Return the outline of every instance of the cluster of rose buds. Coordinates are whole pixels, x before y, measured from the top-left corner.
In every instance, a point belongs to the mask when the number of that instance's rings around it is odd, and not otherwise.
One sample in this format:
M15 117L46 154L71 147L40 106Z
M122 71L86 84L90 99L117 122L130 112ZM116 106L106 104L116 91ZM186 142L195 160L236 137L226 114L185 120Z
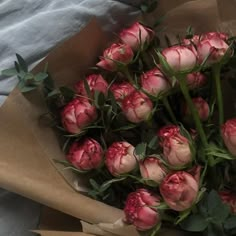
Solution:
M127 123L138 127L139 123L145 123L149 125L156 110L156 101L160 101L165 105L164 99L170 95L173 89L180 92L182 79L189 93L189 102L181 93L179 108L182 122L190 126L185 130L178 121L158 128L157 136L158 148L144 157L140 157L136 154L133 140L124 140L122 137L109 145L102 146L100 138L82 138L75 141L68 150L67 159L73 167L85 172L105 167L106 173L114 178L126 177L132 175L142 184L149 188L141 187L128 195L124 209L126 223L133 224L137 229L142 231L150 229L161 223L162 217L161 205L164 204L170 210L181 212L188 210L196 203L201 186L200 181L201 167L197 159L197 143L200 132L193 130L193 116L194 110L198 117L200 123L207 124L211 118L210 98L194 91L208 84L207 72L201 72L201 67L219 64L227 53L231 53L227 42L228 36L222 33L212 32L201 35L195 35L190 39L183 39L181 43L164 49L159 56L159 64L142 71L135 77L129 73L128 66L134 62L137 54L146 50L154 37L154 31L139 23L134 23L131 27L123 30L119 35L119 42L114 43L104 51L97 66L105 70L99 74L92 74L77 82L74 87L76 94L75 98L64 107L61 112L61 121L65 130L73 135L78 136L88 127L99 120L97 106L93 103L98 91L106 100L113 96L119 107L122 117ZM222 145L232 156L236 156L236 118L226 121L221 127ZM229 205L233 213L236 213L236 195L228 191L220 191L219 195L224 203ZM116 72L119 78L110 84L106 79L107 71ZM181 76L173 84L176 74ZM188 106L190 101L193 106Z

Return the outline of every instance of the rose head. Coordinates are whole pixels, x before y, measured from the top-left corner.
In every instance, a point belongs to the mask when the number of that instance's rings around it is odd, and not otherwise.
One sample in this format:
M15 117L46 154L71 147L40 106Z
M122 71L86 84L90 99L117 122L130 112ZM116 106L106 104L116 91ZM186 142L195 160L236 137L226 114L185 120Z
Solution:
M154 33L152 30L144 26L137 22L136 22L129 28L122 30L119 36L122 42L130 46L133 50L137 50L150 42Z
M137 192L133 192L129 194L126 201L124 210L125 216L125 222L132 224L138 229L136 230L144 231L152 228L159 223L160 223L160 216L158 212L154 208L150 208L153 207L157 206L160 204L160 200L159 196L153 195L152 193L145 189L139 189L135 191Z
M221 39L225 41L229 38L229 35L225 33L219 32L209 32L207 33L202 35L201 38L202 39L207 39L216 38L216 37Z
M168 81L159 69L155 68L145 73L141 76L141 85L144 91L154 96L158 96L161 92L164 92L170 89L170 85Z
M107 150L105 156L105 163L110 173L114 176L119 176L120 174L124 174L129 172L135 169L137 165L137 163L136 159L134 155L134 147L130 144L128 142L122 141L124 142L116 142L111 145Z
M236 155L236 118L225 121L225 124L222 125L221 130L221 135L224 141L225 145L231 154Z
M126 82L122 82L120 83L113 83L110 88L110 90L113 94L117 102L122 102L123 99L134 91L135 91L135 89L130 83Z
M97 118L97 112L95 106L91 105L89 101L87 99L81 98L76 98L66 105L63 110L61 114L61 117L62 123L64 127L68 132L73 133L80 133L84 127L88 126L89 125L94 122Z
M224 56L228 50L229 46L225 41L221 39L222 37L222 36L215 34L214 35L205 37L205 39L202 39L197 46L197 50L199 57L199 62L202 63L208 56L207 63L207 64L211 64L219 62Z
M133 92L127 96L125 98L122 102L122 106L121 106L123 113L127 119L128 120L131 122L135 123L139 123L148 119L152 111L153 107L152 101L143 93L138 91L135 91Z
M150 156L150 157L145 158L144 160L140 162L140 171L142 178L150 180L152 180L157 183L160 184L163 179L166 176L167 172L166 168L163 165L160 160L155 157Z
M106 81L102 76L103 75L96 74L92 74L87 77L86 76L86 80L88 84L90 90L93 95L95 91L98 91L104 94L105 96L107 93L108 84ZM77 93L84 96L88 96L87 92L84 85L84 80L79 80L75 85L75 89Z
M173 46L168 48L167 48L162 51L162 54L172 70L175 72L178 72L191 70L196 66L197 62L197 56L195 51L191 50L191 48L186 46Z
M161 128L158 133L158 136L161 142L162 143L160 143L163 149L163 153L164 157L168 164L174 167L182 167L192 162L192 154L191 152L189 140L180 133L180 129L178 126L174 125L169 125Z
M80 170L85 171L87 171L98 168L101 164L103 159L103 150L99 143L96 140L88 138L83 141L75 142L72 145L69 150L69 152L67 155L67 160L74 166Z
M132 60L134 55L132 50L130 46L125 44L119 44L115 43L111 45L111 47L106 49L103 54L103 57L100 58L100 62L97 63L97 66L109 71L115 71L117 70L119 65L125 65L129 64Z
M182 171L178 171L178 172L173 173L166 176L162 182L160 186L160 191L163 198L167 205L172 209L176 211L183 211L188 209L193 205L196 200L198 194L199 188L199 186L197 182L194 178L193 176L186 172Z
M222 201L231 208L231 212L234 214L236 214L236 194L232 192L228 191L223 191L219 192L219 194L221 198Z
M190 89L193 89L201 87L205 85L207 81L207 77L202 73L198 72L193 72L195 73L188 74L186 78L187 84Z
M195 97L197 98L192 98L192 101L197 111L201 121L207 121L208 117L209 117L210 109L208 104L204 99L200 97ZM187 117L192 117L192 115L187 105L188 104L185 104L184 109L184 113L183 115Z

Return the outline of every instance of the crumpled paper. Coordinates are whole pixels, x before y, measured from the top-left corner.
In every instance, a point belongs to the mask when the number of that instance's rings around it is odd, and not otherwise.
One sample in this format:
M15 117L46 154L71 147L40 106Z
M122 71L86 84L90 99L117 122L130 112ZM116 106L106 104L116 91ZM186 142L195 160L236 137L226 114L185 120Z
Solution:
M58 144L57 139L52 130L39 122L39 116L47 110L42 99L38 93L31 93L26 96L22 96L16 89L9 97L4 105L0 108L0 153L2 153L0 161L0 186L9 190L15 192L51 207L74 216L82 220L83 230L88 234L93 235L125 235L134 236L138 235L137 231L131 226L125 226L118 223L123 216L122 211L115 208L89 198L75 191L83 189L83 178L79 178L68 171L64 171L62 167L54 163L51 159L63 159L64 157ZM158 9L151 15L142 19L152 24L157 17L166 16L163 22L164 30L160 34L168 34L169 37L174 39L176 34L184 34L187 27L191 25L197 33L220 30L228 32L232 34L236 34L236 3L232 0L198 0L186 1L182 0L174 1L160 1ZM49 72L58 85L71 85L87 72L87 68L94 65L98 55L101 55L102 50L109 44L109 37L102 32L96 21L92 21L86 28L51 52L48 57L35 68L35 71L41 71L46 61L49 62ZM71 232L56 232L45 231L41 235L73 235ZM166 233L167 236L185 235L184 233L175 231L171 232L167 228ZM74 187L73 190L64 180L64 179ZM87 234L73 233L76 235L85 235Z

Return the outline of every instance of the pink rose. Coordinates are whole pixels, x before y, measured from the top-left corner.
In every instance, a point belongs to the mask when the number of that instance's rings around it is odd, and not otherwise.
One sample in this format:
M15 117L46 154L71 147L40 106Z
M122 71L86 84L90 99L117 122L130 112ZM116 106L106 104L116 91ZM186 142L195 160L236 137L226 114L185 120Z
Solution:
M107 93L108 84L106 81L102 76L103 75L96 74L92 74L87 77L86 76L86 80L88 84L90 90L93 95L95 91L98 91L104 94L105 96ZM75 89L77 93L84 96L88 96L87 92L84 85L84 80L79 80L75 85Z
M201 121L207 121L208 117L209 117L210 109L208 104L204 99L200 97L195 97L197 98L192 98L192 101L195 107L198 112L199 117ZM192 116L191 112L188 107L187 104L185 104L184 109L184 114L183 114L184 116L192 118Z
M159 69L155 68L145 73L141 76L141 85L143 90L148 93L154 96L158 96L161 92L164 92L170 89L170 85L168 81Z
M114 96L117 102L122 102L123 99L134 91L135 91L135 89L130 83L126 82L122 82L120 83L113 83L110 88L110 89Z
M220 192L219 193L219 194L223 202L224 203L228 205L231 209L231 212L234 214L236 214L236 194L232 192L228 191L222 191Z
M236 118L235 118L228 120L222 125L221 130L221 134L224 141L225 145L231 154L236 155Z
M168 206L172 209L176 211L183 211L188 209L193 205L196 200L198 194L199 188L199 186L197 182L194 178L193 176L186 172L182 171L178 171L178 172L173 173L166 176L162 182L160 186L160 192L164 200Z
M119 65L125 65L129 64L132 60L134 55L132 50L130 46L125 44L119 44L115 43L111 45L111 47L106 49L103 54L103 57L100 58L100 62L97 63L97 66L109 71L115 71L117 70Z
M141 161L140 164L140 170L142 178L150 180L152 180L157 183L160 184L163 179L166 176L167 172L166 168L163 165L160 160L155 157L150 156Z
M188 74L186 78L187 83L189 88L192 89L198 88L204 86L207 82L207 77L203 74L199 72L193 72L195 73Z
M199 42L197 46L197 50L199 57L199 62L202 63L208 56L207 63L207 64L211 64L219 62L224 56L227 51L229 47L229 45L223 40L221 35L213 34L210 36L206 36Z
M131 122L135 123L139 123L148 119L152 111L153 107L152 101L143 93L139 91L135 91L130 94L131 95L126 96L124 100L122 102L122 109L123 113L127 119L128 120Z
M192 35L194 36L190 39L185 39L187 38L183 39L183 45L187 46L196 45L200 42L201 38L201 36L199 35Z
M136 22L129 28L122 30L119 36L122 42L128 45L134 50L138 50L138 49L143 47L146 44L150 43L151 40L154 33L152 30L144 26L137 22Z
M229 35L225 33L219 32L210 32L203 34L201 37L201 39L209 39L214 38L216 37L221 39L225 41L229 38Z
M174 46L167 48L162 51L162 54L172 70L176 72L192 70L197 64L197 56L195 52L186 46L181 46L177 45L179 46Z
M125 216L125 222L132 224L136 227L137 230L144 231L152 228L159 223L160 223L160 216L156 209L152 208L157 206L160 205L160 197L153 194L147 190L145 189L139 189L135 191L137 192L133 192L129 194L126 201L124 210Z
M67 156L68 161L74 166L80 170L85 171L87 171L98 168L101 164L103 160L103 155L104 153L102 148L99 143L95 140L90 138L88 138L83 141L75 142L74 142L70 148L68 153Z
M94 122L97 118L97 112L95 106L91 105L89 101L87 99L81 98L76 98L66 105L61 114L61 117L62 123L64 127L68 132L73 133L80 133L84 127L88 126L89 125Z
M170 125L172 126L167 126L162 128L159 132L160 137L159 137L161 140L161 144L163 148L163 153L164 157L168 164L174 167L183 167L188 164L192 162L192 154L191 152L189 140L181 134L179 129L178 126Z
M114 176L119 176L119 175L127 173L133 170L134 170L137 165L137 163L136 159L134 155L134 147L130 144L128 142L122 141L124 142L114 142L107 150L105 156L105 163L110 173Z

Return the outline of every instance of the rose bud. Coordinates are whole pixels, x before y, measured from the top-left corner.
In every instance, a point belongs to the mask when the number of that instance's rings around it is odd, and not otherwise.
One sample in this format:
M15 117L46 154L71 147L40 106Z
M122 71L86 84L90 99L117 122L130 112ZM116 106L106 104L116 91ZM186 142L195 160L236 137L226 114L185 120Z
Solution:
M102 76L103 75L96 74L92 74L87 77L86 78L87 83L92 94L94 95L94 92L97 91L98 91L104 94L105 96L107 93L108 84L106 81ZM75 85L75 89L77 93L84 96L88 96L87 92L84 85L84 80L79 80Z
M163 150L163 154L165 159L168 164L174 167L183 167L188 164L192 162L192 155L190 147L190 143L188 139L182 135L181 136L180 130L178 126L170 125L172 126L167 126L163 128L159 131L159 138L161 139L161 143Z
M137 22L136 22L129 28L122 30L119 36L122 42L128 45L134 50L138 50L139 48L143 48L144 45L150 43L151 40L154 33L152 30L144 26Z
M89 138L88 138L81 142L74 142L70 148L68 155L67 153L67 158L70 163L77 168L82 171L87 171L98 168L101 164L103 160L103 154L104 154L103 150L101 146L96 140Z
M135 91L135 89L130 83L126 82L122 82L120 83L113 83L110 88L110 90L113 94L117 102L122 102L123 99L134 91Z
M110 173L114 176L119 176L119 175L128 173L136 168L137 163L136 159L134 155L134 146L133 146L127 142L123 141L124 142L114 142L107 150L105 156L105 163Z
M124 100L122 102L122 106L121 106L123 113L127 119L128 120L131 122L135 123L139 123L148 119L152 111L153 107L152 101L143 93L138 91L135 91L130 94L131 95L126 96Z
M223 191L219 192L220 197L223 202L224 203L230 207L232 213L235 214L236 214L236 194L232 192L228 191Z
M164 92L170 89L170 85L168 81L159 69L155 68L145 73L141 76L141 86L143 90L151 95L156 96L157 96L162 92Z
M187 84L190 89L193 89L201 87L205 85L207 81L207 77L202 73L198 72L193 72L195 73L188 74L186 78Z
M194 178L193 176L186 172L182 171L178 171L178 172L173 173L166 176L162 182L160 186L160 192L164 200L168 206L172 209L176 211L183 211L188 209L193 205L196 200L198 194L199 186L197 182Z
M133 192L129 194L126 201L124 210L125 218L124 222L131 224L135 226L137 230L144 231L152 228L159 223L160 223L160 216L156 209L152 207L156 207L161 204L160 203L160 197L156 195L152 194L152 193L145 189L139 189L135 191L137 192Z
M225 145L229 151L229 152L235 156L236 156L236 118L225 121L225 124L222 125L221 130L221 134L224 141Z
M199 117L201 121L207 121L208 117L209 117L210 109L208 104L204 99L200 97L195 97L197 98L192 98L192 101L195 107L198 112ZM192 115L187 105L188 104L185 104L184 109L183 116L188 118L192 119Z
M201 36L199 35L193 35L193 37L189 39L186 38L182 40L184 41L182 42L184 46L185 45L186 46L197 45L201 39Z
M91 105L89 101L87 99L83 98L76 98L66 105L61 114L61 117L62 123L64 127L68 132L77 134L81 132L83 128L84 128L94 122L97 118L97 112L95 106Z
M166 168L163 165L160 160L155 157L150 156L150 157L145 158L144 160L140 162L140 170L142 178L150 180L152 180L157 183L160 184L163 179L166 176L167 172Z
M223 41L219 35L214 35L212 36L201 40L197 46L197 50L199 57L199 62L202 63L207 57L207 64L211 64L219 62L224 56L227 51L229 47L229 46L224 40Z
M191 70L196 66L197 62L197 57L196 52L192 50L186 46L173 46L168 48L167 48L162 51L162 54L172 70L176 72Z
M216 37L221 39L225 41L227 41L229 37L229 35L225 33L219 32L209 32L207 33L202 35L201 39L209 39L214 38Z
M115 43L111 45L111 47L106 49L103 54L103 57L100 57L100 62L99 62L96 64L97 66L109 71L115 71L117 70L119 65L125 65L129 64L132 60L134 55L132 50L130 46L125 44L119 44Z

